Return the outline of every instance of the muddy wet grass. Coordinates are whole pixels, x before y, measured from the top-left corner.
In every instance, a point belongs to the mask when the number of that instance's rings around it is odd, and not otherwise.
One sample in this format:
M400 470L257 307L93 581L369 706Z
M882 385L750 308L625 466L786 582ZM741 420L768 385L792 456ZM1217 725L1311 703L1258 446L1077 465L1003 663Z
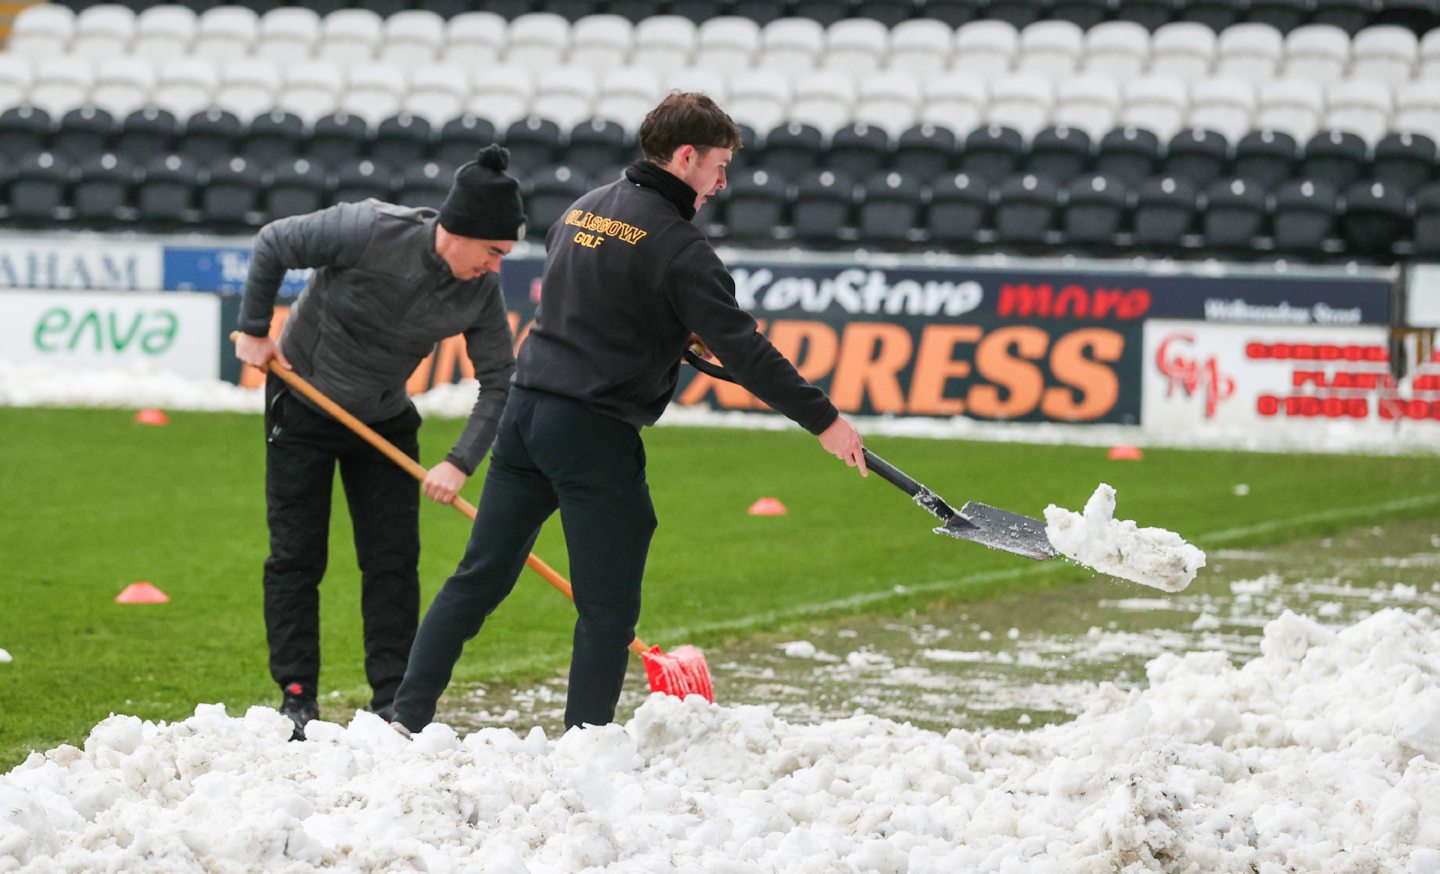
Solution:
M931 534L930 517L878 477L863 480L821 451L812 436L801 433L660 427L646 432L651 488L660 521L649 564L640 635L666 648L689 642L708 649L724 702L767 704L796 717L827 718L861 710L929 724L942 711L951 722L1036 723L1065 717L1068 690L1078 695L1118 671L1136 679L1132 663L1067 673L1082 645L1064 653L1024 647L1048 623L1054 634L1097 634L1104 648L1154 650L1144 639L1200 618L1193 597L1272 572L1295 582L1348 577L1367 587L1413 571L1420 604L1433 568L1392 566L1416 550L1372 554L1348 545L1353 532L1413 525L1420 545L1440 514L1440 467L1433 456L1335 456L1151 449L1140 463L1108 461L1102 448L874 437L869 446L955 504L972 499L1038 517L1049 502L1078 510L1100 481L1116 486L1119 517L1175 530L1212 554L1212 565L1181 597L1101 579L1060 561L1038 563ZM136 425L130 410L0 409L0 519L6 600L0 611L0 644L15 660L0 666L0 768L20 762L29 750L82 742L89 727L112 711L169 720L187 717L198 702L223 701L235 712L277 700L266 670L259 578L266 547L262 485L263 449L259 416L176 412L166 428ZM542 706L568 662L573 607L528 572L512 596L467 650L441 716L494 725L512 709L524 721L526 700ZM366 698L361 661L358 578L343 499L336 488L329 576L322 588L323 708L342 721ZM452 569L469 534L467 519L432 504L422 511L422 585L426 604ZM421 438L426 465L444 456L461 422L427 422ZM168 605L117 606L113 596L135 581L149 581L172 596ZM1054 674L1060 692L1029 695L1003 678L1031 669ZM551 520L535 551L564 574L569 572L558 522ZM1248 625L1214 608L1220 627L1197 629L1224 644ZM1102 607L1100 602L1138 598L1190 604L1186 609ZM761 496L780 499L787 515L752 518L745 510ZM812 643L818 657L786 655L783 643ZM897 675L922 691L879 692ZM1247 597L1269 604L1282 597L1261 587ZM517 683L522 689L517 706L501 701ZM645 689L638 675L629 684L627 700ZM982 688L963 684L991 674L996 682ZM479 475L464 490L471 501L479 496ZM967 704L946 686L969 689ZM1244 569L1244 554L1266 555Z

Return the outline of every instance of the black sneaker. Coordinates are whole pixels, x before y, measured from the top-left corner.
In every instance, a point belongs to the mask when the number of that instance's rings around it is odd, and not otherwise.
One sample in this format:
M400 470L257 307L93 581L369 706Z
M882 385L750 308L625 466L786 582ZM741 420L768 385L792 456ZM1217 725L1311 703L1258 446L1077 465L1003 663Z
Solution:
M279 712L293 721L295 725L291 740L300 741L305 739L304 727L309 721L320 718L319 708L314 693L308 692L300 683L292 683L283 688L284 696Z

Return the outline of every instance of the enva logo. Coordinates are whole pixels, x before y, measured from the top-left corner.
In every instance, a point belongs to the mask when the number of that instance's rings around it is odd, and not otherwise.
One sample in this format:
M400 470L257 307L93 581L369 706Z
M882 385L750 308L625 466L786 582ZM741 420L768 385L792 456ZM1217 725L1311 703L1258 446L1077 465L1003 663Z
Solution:
M1231 397L1235 389L1235 380L1221 372L1214 354L1203 359L1193 350L1195 339L1192 333L1176 333L1166 337L1158 346L1155 363L1160 374L1167 379L1166 397L1173 396L1179 387L1188 398L1203 392L1205 404L1205 418L1214 418L1220 403Z
M113 352L119 354L131 351L146 355L162 355L171 349L178 333L179 319L175 312L165 308L127 310L55 306L43 312L37 321L32 335L35 349L45 353L70 352L84 350L99 353Z

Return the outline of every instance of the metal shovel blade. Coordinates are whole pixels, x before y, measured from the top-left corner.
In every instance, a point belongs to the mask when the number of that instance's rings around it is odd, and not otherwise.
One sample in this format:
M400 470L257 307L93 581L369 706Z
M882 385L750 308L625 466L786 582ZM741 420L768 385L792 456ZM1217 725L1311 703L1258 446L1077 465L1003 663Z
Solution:
M974 501L966 503L960 511L949 519L943 527L934 528L935 532L1037 560L1044 560L1056 557L1057 553L1051 545L1045 532L1045 524L1042 520L1018 514Z

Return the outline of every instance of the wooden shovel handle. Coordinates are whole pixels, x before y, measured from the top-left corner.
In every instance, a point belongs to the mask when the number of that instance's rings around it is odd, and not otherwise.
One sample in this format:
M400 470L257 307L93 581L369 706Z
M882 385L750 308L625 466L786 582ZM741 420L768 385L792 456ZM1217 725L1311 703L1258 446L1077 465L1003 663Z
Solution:
M339 405L294 371L280 365L274 358L267 363L268 372L273 373L333 417L342 423L419 481L423 482L428 473L427 469ZM574 596L571 583L537 556L530 552L526 561L528 566L573 602ZM475 507L458 495L449 503L473 521L476 517ZM632 651L643 656L650 648L637 637L628 645ZM236 339L238 332L232 332L231 341Z

